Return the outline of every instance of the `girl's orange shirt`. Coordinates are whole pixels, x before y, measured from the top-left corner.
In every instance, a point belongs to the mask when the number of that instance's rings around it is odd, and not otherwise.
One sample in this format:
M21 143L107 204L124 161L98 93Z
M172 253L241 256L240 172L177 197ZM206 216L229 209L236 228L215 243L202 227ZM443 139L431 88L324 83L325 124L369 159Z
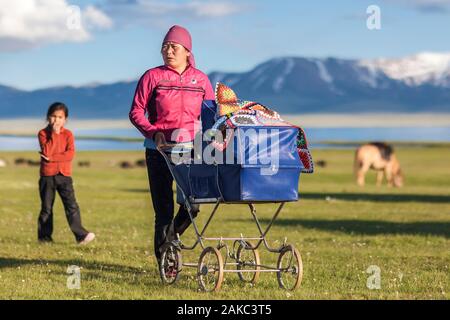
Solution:
M75 153L74 136L70 130L63 128L61 128L59 135L47 127L39 131L38 136L41 152L45 157L49 158L49 162L41 157L40 176L53 176L59 174L66 176L72 176L72 160Z

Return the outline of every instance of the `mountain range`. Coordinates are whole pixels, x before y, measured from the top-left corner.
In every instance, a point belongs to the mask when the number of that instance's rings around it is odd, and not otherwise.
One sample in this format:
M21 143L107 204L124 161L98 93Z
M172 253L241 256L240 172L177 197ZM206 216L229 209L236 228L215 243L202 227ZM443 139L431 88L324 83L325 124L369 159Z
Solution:
M241 99L257 101L270 107L283 114L314 113L415 112L450 112L450 54L425 52L403 58L389 59L356 60L352 59L291 57L274 58L260 64L248 71L239 73L211 72L209 77L213 85L218 81L222 82L231 87ZM19 90L8 86L0 85L0 118L42 117L48 105L54 101L64 101L70 108L72 116L78 118L126 118L138 79L107 84L94 84L78 87L64 86L28 91Z

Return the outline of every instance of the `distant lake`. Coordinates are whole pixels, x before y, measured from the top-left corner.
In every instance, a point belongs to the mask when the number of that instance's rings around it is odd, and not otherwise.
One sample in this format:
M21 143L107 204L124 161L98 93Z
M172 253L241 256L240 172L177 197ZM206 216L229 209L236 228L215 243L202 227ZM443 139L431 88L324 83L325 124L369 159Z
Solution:
M349 141L353 142L364 141L385 141L450 142L450 127L390 127L387 128L305 128L306 134L311 148L336 148L336 146L325 145L319 142L326 141ZM76 150L143 150L143 142L125 142L100 139L88 140L76 139ZM37 138L25 137L0 136L0 150L5 151L9 150L14 151L21 150L26 151L39 149ZM74 130L75 138L84 136L107 137L127 137L138 138L142 136L136 129L99 129L91 130L85 129L83 130Z

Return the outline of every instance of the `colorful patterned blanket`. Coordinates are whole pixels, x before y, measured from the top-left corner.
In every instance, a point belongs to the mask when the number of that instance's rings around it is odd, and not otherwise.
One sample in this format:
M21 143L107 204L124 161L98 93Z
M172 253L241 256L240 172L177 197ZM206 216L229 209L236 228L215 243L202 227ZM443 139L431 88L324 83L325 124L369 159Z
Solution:
M215 96L217 107L217 114L218 118L212 129L221 131L225 137L222 142L213 141L213 146L222 152L226 147L231 138L230 130L225 130L235 128L239 126L286 126L298 128L297 145L297 151L304 167L302 173L313 173L314 167L310 151L309 152L306 136L303 129L297 126L291 124L283 120L277 112L257 102L239 100L233 90L227 86L218 82L215 89Z

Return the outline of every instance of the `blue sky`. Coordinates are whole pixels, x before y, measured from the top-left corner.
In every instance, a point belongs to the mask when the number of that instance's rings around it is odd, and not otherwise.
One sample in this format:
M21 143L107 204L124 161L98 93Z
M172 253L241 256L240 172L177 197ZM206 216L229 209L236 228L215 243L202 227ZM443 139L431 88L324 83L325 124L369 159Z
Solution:
M41 8L33 7L27 11L21 6L35 0L0 1L0 5L8 1L9 9L0 9L0 84L28 90L61 85L80 85L96 82L107 83L138 78L146 69L161 64L160 45L166 31L172 24L180 24L189 29L193 38L193 48L198 68L205 72L218 71L245 71L270 58L284 56L359 58L399 57L425 51L450 52L450 0L392 0L290 1L222 0L216 1L196 0L192 1L116 0L87 1L83 0L46 0L49 7ZM77 5L81 10L83 34L74 35L60 26L56 12L60 12L65 20L64 6ZM366 26L367 7L374 4L381 8L381 30L368 30ZM58 11L52 9L55 2L60 4ZM10 22L9 29L2 23L2 19Z

